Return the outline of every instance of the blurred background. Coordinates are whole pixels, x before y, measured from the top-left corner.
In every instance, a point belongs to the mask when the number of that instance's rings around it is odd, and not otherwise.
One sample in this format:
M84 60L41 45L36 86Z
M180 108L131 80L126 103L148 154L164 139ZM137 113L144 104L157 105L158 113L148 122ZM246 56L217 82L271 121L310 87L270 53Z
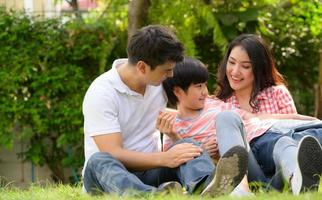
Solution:
M322 4L320 0L180 0L10 0L0 0L0 187L9 183L26 188L30 183L44 181L68 183L79 182L81 169L83 164L83 131L82 100L88 86L99 74L109 70L114 59L126 57L126 45L128 37L137 29L148 24L163 24L173 29L185 46L186 54L197 58L204 62L212 75L209 81L210 93L216 86L216 70L229 42L241 33L254 33L262 36L271 46L278 69L285 77L299 113L322 118Z

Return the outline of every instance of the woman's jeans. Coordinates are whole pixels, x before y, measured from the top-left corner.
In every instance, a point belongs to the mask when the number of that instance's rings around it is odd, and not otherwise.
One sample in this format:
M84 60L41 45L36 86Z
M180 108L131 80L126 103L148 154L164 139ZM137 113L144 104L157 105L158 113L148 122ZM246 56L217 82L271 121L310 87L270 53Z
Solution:
M262 170L267 177L272 177L271 182L272 186L277 189L282 189L283 185L281 176L287 179L292 175L297 165L298 144L303 137L307 135L315 137L321 145L322 141L322 121L313 121L291 120L280 120L276 123L267 131L261 136L252 140L250 144L251 149L254 154L259 165Z
M306 135L315 136L319 141L321 145L322 141L322 121L283 120L280 120L267 131L263 135L252 140L250 144L248 171L248 182L260 182L266 185L270 185L277 189L282 189L283 184L279 174L276 174L276 164L285 169L284 173L287 177L292 173L296 166L297 158L298 142ZM245 146L248 151L249 147L246 140L244 127L242 121L238 115L231 111L225 111L217 115L216 126L217 139L219 147L219 151L221 155L233 146L240 145Z
M95 193L99 191L103 191L109 193L115 193L121 195L129 191L150 192L154 192L160 184L170 181L178 181L184 186L189 193L193 193L198 186L206 186L212 179L214 175L215 167L212 160L207 152L204 151L200 156L176 168L158 168L142 171L128 171L123 164L108 153L102 152L98 152L92 155L88 161L84 173L84 186L86 191L90 193ZM191 139L182 139L175 143L175 145L181 143L191 143L200 146L200 144Z

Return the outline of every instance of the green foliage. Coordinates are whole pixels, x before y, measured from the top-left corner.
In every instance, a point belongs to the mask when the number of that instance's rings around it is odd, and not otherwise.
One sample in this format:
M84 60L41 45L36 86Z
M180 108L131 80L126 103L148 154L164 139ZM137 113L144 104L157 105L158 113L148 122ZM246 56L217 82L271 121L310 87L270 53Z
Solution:
M0 14L0 105L0 145L11 148L15 139L22 140L27 146L27 150L20 155L24 160L28 160L37 165L48 165L53 173L53 177L57 180L64 181L68 180L64 177L64 168L79 169L83 164L83 146L82 115L81 111L83 96L91 81L100 73L105 70L111 51L117 47L116 35L123 32L115 27L109 26L105 20L89 22L85 24L73 20L63 25L58 19L51 19L44 21L35 21L22 13L8 13L1 9Z
M305 1L294 0L285 4L281 4L276 8L271 9L264 13L262 13L259 19L260 25L259 29L265 38L271 41L273 51L280 71L284 74L288 81L290 89L295 100L299 112L302 113L313 115L314 107L314 84L317 83L318 75L319 51L321 51L322 37L322 6L321 2L315 0Z
M185 45L187 55L194 56L200 59L207 64L211 74L215 74L228 43L237 36L242 33L253 33L261 35L271 44L277 63L279 70L284 74L288 81L291 92L294 97L299 113L312 115L314 108L314 93L313 86L317 81L319 56L318 54L321 49L321 30L322 19L321 2L317 0L302 1L298 0L289 1L277 0L257 0L253 1L247 0L229 0L196 1L192 0L184 1L156 0L152 2L150 10L150 23L158 23L172 26L177 31L177 35ZM210 92L213 92L216 82L215 75L212 75L209 82Z

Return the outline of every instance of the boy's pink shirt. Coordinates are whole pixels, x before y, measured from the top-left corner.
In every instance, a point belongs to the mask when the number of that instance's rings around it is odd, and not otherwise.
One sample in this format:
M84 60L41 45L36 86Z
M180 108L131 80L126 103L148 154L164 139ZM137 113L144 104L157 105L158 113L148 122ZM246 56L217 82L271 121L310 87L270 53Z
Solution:
M200 115L194 118L187 119L185 118L181 118L178 114L175 120L174 127L177 132L181 137L186 138L192 138L197 141L201 142L205 142L209 138L213 137L217 140L215 125L217 115L221 112L226 110L230 110L235 112L242 118L247 136L246 137L248 142L266 132L277 120L261 120L255 117L248 119L243 119L247 112L234 107L232 104L226 103L218 99L210 99L208 98L205 103L204 109L200 111ZM173 143L170 139L166 137L165 139L164 148L166 150L170 148Z

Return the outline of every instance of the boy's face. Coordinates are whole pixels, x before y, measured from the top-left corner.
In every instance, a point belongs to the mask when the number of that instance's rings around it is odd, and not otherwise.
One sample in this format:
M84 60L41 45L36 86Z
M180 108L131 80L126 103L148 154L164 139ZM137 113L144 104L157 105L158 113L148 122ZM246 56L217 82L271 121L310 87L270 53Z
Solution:
M151 70L150 66L147 66L146 71L146 76L147 84L157 86L159 86L166 78L174 76L173 75L173 71L175 64L175 62L166 62L166 63L159 65L158 64L154 70Z
M177 97L180 103L180 105L188 109L194 110L198 110L203 108L204 106L205 100L208 95L208 91L207 84L205 81L205 83L191 84L186 92L184 91L180 88L178 92L177 93Z

